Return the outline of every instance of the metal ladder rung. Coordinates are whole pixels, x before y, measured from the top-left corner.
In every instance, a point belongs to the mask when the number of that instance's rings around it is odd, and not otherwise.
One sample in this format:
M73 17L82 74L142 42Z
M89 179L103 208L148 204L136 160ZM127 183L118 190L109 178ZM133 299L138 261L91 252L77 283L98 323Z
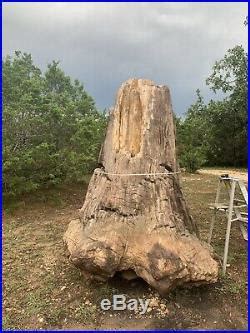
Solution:
M243 222L240 220L242 219L237 217L233 219L231 219L231 222L239 221Z
M220 210L218 209L227 210L229 207L229 205L223 204L213 204L212 206L211 204L209 208L212 209L216 209ZM233 208L242 208L247 207L247 204L243 204L245 205L234 205Z
M223 269L222 271L223 275L226 273L227 261L231 228L231 223L234 222L239 221L239 224L243 238L247 241L248 237L247 231L244 224L248 223L248 212L241 212L240 208L248 208L248 193L247 189L245 185L242 181L237 178L220 176L217 189L215 203L210 204L209 208L214 210L214 212L210 227L208 239L208 243L212 242L211 241L212 235L217 211L222 211L226 214L227 220L227 227L225 241L223 261ZM225 186L229 195L229 204L219 203L219 200L221 189L222 182ZM238 183L241 193L236 192L236 186ZM242 199L243 195L244 200L236 198L234 197L239 194ZM245 203L240 205L234 203Z
M239 220L240 221L246 223L248 222L248 218L241 217Z
M239 199L234 199L235 202L240 202L245 203L245 200Z

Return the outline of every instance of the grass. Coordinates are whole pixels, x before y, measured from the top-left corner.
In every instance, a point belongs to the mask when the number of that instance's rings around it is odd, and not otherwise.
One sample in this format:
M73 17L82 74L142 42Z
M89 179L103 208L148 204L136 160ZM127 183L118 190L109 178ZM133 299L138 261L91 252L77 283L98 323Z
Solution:
M113 294L123 293L132 298L154 298L156 294L144 281L130 282L121 281L118 277L104 284L87 282L78 270L69 263L62 241L62 237L67 227L69 221L77 216L77 210L82 206L87 185L79 184L56 188L38 193L34 196L26 196L16 203L11 203L4 212L4 231L3 244L4 250L3 273L4 281L3 310L3 329L56 329L105 328L141 329L146 328L211 328L245 329L247 324L247 275L246 262L247 258L246 245L238 229L234 225L230 242L229 261L230 265L226 277L221 277L218 283L214 285L188 289L177 289L164 298L160 297L160 301L165 303L170 313L162 318L157 318L157 313L153 311L141 319L132 313L116 313L109 311L103 312L100 308L100 300L104 298L111 298ZM181 183L186 200L190 208L192 215L199 227L202 239L206 241L211 217L211 212L208 207L209 202L213 202L216 189L217 177L205 174L201 175L197 174L193 175L183 174ZM217 221L213 241L213 246L219 255L223 255L225 228L225 222L221 216Z

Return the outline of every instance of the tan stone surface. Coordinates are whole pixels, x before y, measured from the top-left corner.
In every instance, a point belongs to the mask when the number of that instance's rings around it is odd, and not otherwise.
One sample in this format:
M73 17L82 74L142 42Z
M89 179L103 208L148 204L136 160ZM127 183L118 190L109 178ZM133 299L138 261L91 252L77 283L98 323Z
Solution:
M84 272L87 277L100 280L105 280L111 277L118 271L132 270L138 275L163 294L178 285L188 283L198 284L216 282L218 274L218 263L213 259L210 247L199 240L197 227L190 216L179 185L178 174L151 176L126 176L108 175L101 172L117 174L132 173L159 173L167 170L173 172L177 171L175 144L175 130L169 89L165 86L157 86L152 81L131 79L125 82L119 89L115 107L111 113L105 140L100 157L101 169L96 169L91 179L85 201L78 220L71 221L67 231L63 237L70 253L70 260Z

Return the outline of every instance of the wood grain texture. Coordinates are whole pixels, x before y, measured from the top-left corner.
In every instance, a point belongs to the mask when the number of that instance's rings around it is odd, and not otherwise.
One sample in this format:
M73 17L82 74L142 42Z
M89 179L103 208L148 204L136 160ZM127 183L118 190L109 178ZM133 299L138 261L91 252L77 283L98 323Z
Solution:
M197 227L190 215L179 184L178 174L150 176L135 176L121 177L117 175L108 175L101 172L117 174L122 173L151 173L168 171L173 172L177 171L175 140L175 129L169 89L165 86L159 86L148 80L132 79L125 82L118 91L115 107L110 114L106 136L99 159L100 168L95 170L90 182L84 204L80 212L79 219L70 222L68 229L64 235L64 239L70 254L70 260L83 271L88 278L100 280L106 280L114 275L118 271L133 271L161 293L164 294L174 287L181 284L192 284L211 283L216 281L218 276L218 264L213 258L210 246L200 241Z

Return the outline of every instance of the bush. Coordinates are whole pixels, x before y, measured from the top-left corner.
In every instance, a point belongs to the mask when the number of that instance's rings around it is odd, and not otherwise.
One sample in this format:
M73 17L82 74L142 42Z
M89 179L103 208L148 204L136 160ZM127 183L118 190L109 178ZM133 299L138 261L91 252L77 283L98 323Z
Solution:
M199 149L195 149L191 147L188 150L188 148L184 151L182 153L180 160L180 166L185 168L186 171L192 173L196 172L199 169L204 165L206 161L204 155L204 153Z
M95 167L106 124L106 117L97 111L94 101L86 92L81 84L77 80L73 82L59 67L59 63L54 61L48 67L44 75L33 63L31 55L16 51L14 58L7 56L3 62L3 137L4 141L3 158L3 191L5 196L14 196L40 188L68 181L74 182L82 180L83 176Z

